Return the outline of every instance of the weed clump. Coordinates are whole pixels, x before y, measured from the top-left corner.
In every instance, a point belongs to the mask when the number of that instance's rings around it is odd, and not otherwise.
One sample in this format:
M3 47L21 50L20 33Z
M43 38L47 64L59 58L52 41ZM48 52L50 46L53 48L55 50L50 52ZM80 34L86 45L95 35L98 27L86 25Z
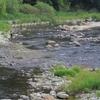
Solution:
M80 68L76 66L71 69L67 69L65 66L61 65L57 65L55 66L54 67L54 75L57 76L61 77L64 76L69 76L74 77L76 74L77 73L81 70Z
M56 65L53 69L54 74L55 76L59 76L60 77L65 76L69 78L70 76L71 82L69 85L64 85L63 87L64 91L65 89L68 90L73 93L83 93L81 92L89 93L93 90L99 90L100 88L100 76L99 78L100 74L100 70L99 69L95 71L82 70L79 66L75 66L69 69L68 69L62 65ZM99 95L99 94L100 93L96 94Z
M71 92L78 93L83 92L81 91L87 92L85 93L92 91L90 90L95 90L100 89L100 76L99 78L100 74L100 70L93 72L86 71L82 71L77 74L72 81L72 82L68 87L68 88Z

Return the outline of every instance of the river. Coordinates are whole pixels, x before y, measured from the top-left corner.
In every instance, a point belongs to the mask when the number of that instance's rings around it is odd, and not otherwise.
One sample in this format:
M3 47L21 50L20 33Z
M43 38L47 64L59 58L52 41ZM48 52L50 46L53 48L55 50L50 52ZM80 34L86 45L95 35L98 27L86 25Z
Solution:
M69 32L65 33L67 32L57 31L54 27L54 26L51 27L47 26L43 27L43 25L41 29L41 27L30 27L21 29L15 34L18 34L15 38L11 39L11 43L7 46L8 45L3 46L3 44L0 48L0 72L0 99L18 99L20 94L26 94L27 88L28 90L27 78L26 76L22 76L22 71L23 69L28 70L31 68L34 68L39 67L40 69L54 64L62 64L66 66L67 67L71 67L75 65L82 66L80 67L85 67L100 68L100 42L80 41L81 45L81 46L70 45L69 42L69 40L64 38L65 39L57 38L53 38L54 35L71 33ZM94 28L96 29L91 29L83 31L80 31L85 34L85 37L98 37L100 34L100 28ZM48 40L52 40L59 44L59 47L52 46L54 47L51 48L46 48L46 44ZM36 71L35 69L34 73Z

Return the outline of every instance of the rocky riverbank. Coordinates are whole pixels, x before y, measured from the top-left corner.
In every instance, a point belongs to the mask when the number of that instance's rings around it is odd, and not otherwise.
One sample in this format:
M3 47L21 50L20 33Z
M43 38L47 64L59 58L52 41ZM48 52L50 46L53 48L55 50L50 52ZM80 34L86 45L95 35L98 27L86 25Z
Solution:
M0 64L6 67L11 68L19 69L21 71L22 75L28 77L27 83L29 84L29 88L27 90L27 94L24 94L19 96L19 100L65 100L69 98L69 100L73 100L71 99L70 98L70 93L67 92L69 91L63 91L60 86L66 84L68 84L67 85L71 83L71 81L67 80L64 78L62 78L54 76L52 72L51 73L52 64L56 63L56 60L57 58L54 59L55 53L53 49L50 50L50 49L47 50L48 46L47 48L44 47L48 44L51 49L52 47L56 50L60 48L64 42L58 43L55 41L46 39L43 43L46 44L42 46L46 49L39 50L41 49L36 50L36 49L33 50L25 48L22 44L25 44L19 40L18 43L8 42L8 44L7 45L1 44L0 49ZM83 32L85 31L67 31L59 29L60 30L56 30L57 33L59 31L60 33L55 34L52 32L50 33L54 34L50 36L49 39L52 38L56 40L57 39L69 39L70 41L68 45L70 45L69 46L74 44L77 46L81 46L81 45L80 41L99 42L100 40L99 34L96 35L98 36L92 37L94 36L89 37ZM96 96L96 91L93 91L93 93L87 94L84 93L80 94L76 94L74 95L74 99L83 100L100 100L100 98ZM27 34L29 34L29 32L34 31L26 28L26 27L21 30L19 28L15 28L12 33L13 33L13 39L15 39L19 37L23 37L24 36L20 33L24 30L26 31L27 30ZM35 72L34 68L37 68L37 71L39 70L40 72ZM39 46L41 46L41 41L38 40ZM40 33L37 33L37 35L35 38L40 36ZM34 40L32 43L33 44L34 44L38 41ZM73 55L78 52L72 52L71 51L71 55L73 53ZM22 68L27 68L27 71L26 71ZM13 93L13 97L17 95ZM62 53L63 53L62 50L61 52L62 56L64 56ZM90 27L89 29L89 33L91 31ZM86 49L84 50L86 50L90 47L86 47ZM70 53L68 50L67 53ZM48 58L52 58L53 59L48 59ZM99 32L99 28L97 31ZM9 98L5 98L3 99L7 99ZM57 61L60 62L60 60ZM11 100L10 97L9 100ZM44 40L43 36L42 37ZM81 54L82 56L82 51ZM57 57L59 58L58 55ZM66 66L69 67L71 66ZM15 33L16 31L16 35ZM30 42L29 40L28 42ZM67 61L66 63L68 63ZM82 49L83 51L83 48ZM59 52L58 53L59 55Z

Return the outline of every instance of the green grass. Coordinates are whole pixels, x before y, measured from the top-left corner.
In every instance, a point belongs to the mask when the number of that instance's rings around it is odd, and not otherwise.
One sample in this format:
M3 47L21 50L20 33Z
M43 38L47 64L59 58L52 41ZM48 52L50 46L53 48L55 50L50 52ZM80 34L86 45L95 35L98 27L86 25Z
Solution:
M95 19L100 20L100 13L90 13L83 11L81 12L56 12L56 19L59 20L66 20L79 19L83 19L88 17L97 18Z
M80 72L81 69L79 68L81 67L75 66L71 69L67 69L65 66L61 65L55 65L53 68L54 75L57 76L61 76L59 77L65 76L69 76L73 77L79 72Z
M95 90L100 89L100 76L99 78L100 74L100 70L96 70L98 71L90 72L86 71L82 71L77 74L72 81L73 82L69 85L68 89L72 92L77 93L83 92L82 91L86 92L90 92L91 90Z
M0 23L0 31L7 32L11 29L11 25L7 23L1 22Z
M95 94L99 97L100 97L100 91Z
M73 81L69 84L69 86L65 84L62 86L61 87L63 90L64 88L64 91L68 90L72 92L73 93L82 93L84 91L85 93L89 93L93 90L99 90L100 88L100 71L99 69L95 71L91 71L90 73L90 71L82 70L79 66L75 66L69 69L68 70L65 66L61 65L57 65L53 67L53 72L55 76L57 76L61 77L66 76L67 81L68 80L69 80Z
M26 23L32 22L36 22L47 21L51 21L51 19L44 15L39 15L29 14L25 14L20 13L16 14L13 15L11 14L0 15L0 21L5 21L14 20L18 20L19 25L21 23L25 23L28 22Z

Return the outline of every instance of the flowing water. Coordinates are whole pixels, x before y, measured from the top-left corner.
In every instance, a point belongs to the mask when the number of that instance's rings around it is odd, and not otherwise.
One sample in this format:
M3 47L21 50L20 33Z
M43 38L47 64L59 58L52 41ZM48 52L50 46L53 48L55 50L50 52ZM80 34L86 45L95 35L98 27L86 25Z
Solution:
M42 58L37 58L41 61L37 63L39 64L35 64L35 66L42 65L42 64L46 66L46 65L59 64L63 64L67 66L69 66L78 65L87 67L88 66L99 68L100 68L100 43L98 42L99 43L90 42L86 42L82 41L80 42L82 45L78 47L74 45L69 45L69 40L65 39L63 39L53 38L53 35L61 34L62 33L61 31L57 31L51 27L47 28L49 27L40 28L34 27L36 28L31 27L24 31L19 31L19 33L23 35L23 37L19 37L19 36L14 39L12 39L12 42L16 43L20 43L26 47L27 48L33 50L35 50L38 55L41 55L43 51L44 55L45 54ZM15 98L18 99L20 94L26 94L26 90L28 89L27 78L26 76L22 76L20 71L14 69L8 68L6 68L2 66L0 68L0 99L5 99L3 98L10 99L8 98L16 100L15 99ZM86 36L87 37L94 37L99 36L100 32L100 30L98 29L95 29L91 30L83 31L83 32ZM59 47L55 47L49 48L49 49L45 47L48 40L53 40L61 46ZM31 64L34 66L34 63ZM37 52L40 51L42 52ZM64 32L63 34L65 34ZM35 60L35 57L34 58Z
M88 42L81 41L79 42L83 45L82 46L78 47L74 45L69 45L69 40L67 39L61 39L57 38L59 39L51 38L55 35L60 34L67 34L60 31L61 32L59 32L53 29L54 28L48 28L46 27L42 29L33 29L32 27L30 32L24 31L24 33L21 33L25 36L16 39L16 41L14 38L14 42L19 42L19 43L21 42L26 48L34 50L37 50L38 53L38 50L44 51L49 54L43 58L45 63L47 64L51 64L58 63L68 65L78 65L95 67L99 68L100 66L100 42L96 43L97 42L92 42L86 41ZM88 30L81 32L83 33L87 36L85 37L96 37L100 35L100 28L96 28L98 29ZM50 49L45 48L46 44L46 42L49 40L53 40L61 46L59 47L54 47ZM45 57L46 59L44 59ZM46 61L47 60L47 63Z

